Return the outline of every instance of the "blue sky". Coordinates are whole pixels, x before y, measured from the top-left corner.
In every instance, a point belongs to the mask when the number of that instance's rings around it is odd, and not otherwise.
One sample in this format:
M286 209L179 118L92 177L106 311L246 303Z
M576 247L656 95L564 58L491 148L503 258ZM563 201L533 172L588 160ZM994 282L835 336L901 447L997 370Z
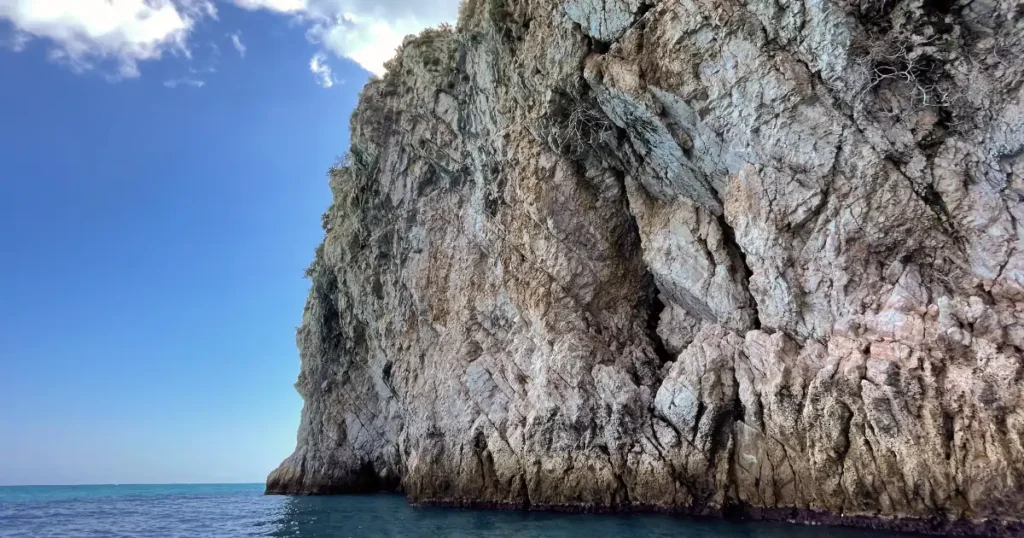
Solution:
M321 236L320 215L330 203L325 171L348 148L348 119L361 86L393 48L393 34L434 22L395 1L376 4L333 0L148 0L0 0L0 283L0 484L29 484L259 481L293 449L301 402L293 387L299 364L293 340L309 284L301 277ZM129 16L80 11L77 6L95 1L126 10ZM454 6L441 1L438 5L441 20L454 18Z

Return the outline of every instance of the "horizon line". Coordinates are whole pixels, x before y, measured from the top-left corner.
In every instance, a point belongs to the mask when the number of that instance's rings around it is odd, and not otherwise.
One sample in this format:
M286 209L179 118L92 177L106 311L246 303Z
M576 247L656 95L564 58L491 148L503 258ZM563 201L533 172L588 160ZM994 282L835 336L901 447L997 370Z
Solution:
M86 483L64 484L0 484L0 488L5 487L82 487L105 486L172 486L195 485L242 485L265 484L265 480L261 482L141 482L137 483L133 482L115 483Z

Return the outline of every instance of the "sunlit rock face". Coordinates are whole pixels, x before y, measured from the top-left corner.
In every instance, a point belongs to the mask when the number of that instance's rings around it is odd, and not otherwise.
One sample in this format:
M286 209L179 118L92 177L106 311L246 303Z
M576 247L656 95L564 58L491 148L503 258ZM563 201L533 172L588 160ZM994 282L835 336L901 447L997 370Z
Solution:
M367 84L352 120L352 151L330 175L334 202L323 217L326 235L309 270L312 286L297 338L303 366L296 386L305 400L296 450L267 480L270 493L334 493L400 489L415 503L584 510L658 510L984 534L1020 534L1024 502L1024 229L1024 7L1011 0L850 0L618 0L466 0L458 25L409 38L383 78Z

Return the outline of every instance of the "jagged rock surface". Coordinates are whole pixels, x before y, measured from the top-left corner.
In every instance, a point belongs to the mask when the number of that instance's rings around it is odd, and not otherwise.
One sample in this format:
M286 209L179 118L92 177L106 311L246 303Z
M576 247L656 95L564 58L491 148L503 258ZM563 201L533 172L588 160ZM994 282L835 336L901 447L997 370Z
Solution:
M384 78L368 83L352 120L352 147L346 162L330 171L334 203L324 216L325 238L309 270L312 286L297 339L303 363L297 386L305 401L296 452L267 478L270 493L331 493L400 489L414 502L588 510L649 509L880 525L933 531L1018 534L1024 507L1024 228L1024 5L1012 0L618 0L466 0L456 29L430 30L407 40Z

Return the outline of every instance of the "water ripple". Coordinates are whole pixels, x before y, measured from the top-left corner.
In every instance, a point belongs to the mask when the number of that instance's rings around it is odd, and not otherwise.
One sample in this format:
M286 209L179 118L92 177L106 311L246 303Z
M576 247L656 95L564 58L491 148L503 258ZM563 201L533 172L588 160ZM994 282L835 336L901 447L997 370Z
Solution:
M399 496L317 497L263 497L261 485L198 485L194 486L96 486L0 488L0 538L112 538L133 537L187 538L268 537L286 538L347 537L431 537L472 538L648 536L653 537L720 538L810 538L824 535L821 528L766 524L746 524L704 521L657 515L585 515L412 508ZM874 532L828 528L829 538L876 538L893 535Z

